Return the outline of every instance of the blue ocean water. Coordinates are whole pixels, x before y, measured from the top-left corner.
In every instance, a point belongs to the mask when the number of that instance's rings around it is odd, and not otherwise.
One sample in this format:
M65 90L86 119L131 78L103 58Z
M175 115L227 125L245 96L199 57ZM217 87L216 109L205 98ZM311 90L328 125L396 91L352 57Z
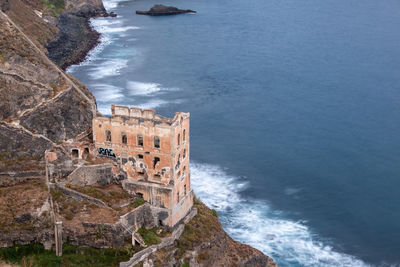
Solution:
M153 17L136 15L135 10L146 10L158 2L153 0L103 0L107 9L118 14L118 18L100 18L92 21L93 26L102 33L102 44L90 53L88 60L78 66L73 66L68 70L86 84L97 98L99 110L109 115L111 103L158 109L159 113L170 117L175 111L191 112L191 169L192 185L197 195L207 204L217 210L224 227L232 237L255 247L274 258L282 266L355 266L400 264L400 8L399 0L372 1L338 0L248 0L175 0L161 3L197 10L197 14Z

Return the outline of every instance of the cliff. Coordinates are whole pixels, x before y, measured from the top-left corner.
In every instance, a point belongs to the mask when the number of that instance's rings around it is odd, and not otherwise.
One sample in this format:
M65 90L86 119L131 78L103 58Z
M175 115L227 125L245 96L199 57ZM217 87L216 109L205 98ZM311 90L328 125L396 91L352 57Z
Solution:
M96 43L98 35L88 27L88 19L93 16L103 15L105 11L101 0L0 0L0 218L0 248L21 244L41 243L48 249L54 244L54 220L50 215L54 209L58 219L65 221L65 234L73 245L118 249L119 253L113 250L114 262L117 255L122 255L125 260L138 248L134 247L125 252L126 238L129 234L122 225L120 216L136 205L132 203L127 206L112 206L116 196L126 202L126 197L118 183L119 176L115 180L115 184L97 188L81 189L83 193L92 194L96 197L103 197L104 206L87 202L90 197L76 200L64 192L51 190L51 195L46 184L45 151L52 151L57 159L53 164L54 179L64 182L74 161L71 155L70 142L90 143L91 121L97 111L95 99L88 89L74 77L64 72L63 68L82 59L87 51ZM183 234L173 245L150 256L146 261L171 266L176 263L188 263L192 266L274 266L272 260L255 249L232 240L223 230L216 215L198 201L196 205L199 213L185 228ZM26 254L13 255L19 264L31 251L27 247ZM67 253L82 253L82 250L70 248ZM92 217L91 223L83 222L81 218ZM4 255L0 250L0 260L10 260ZM83 37L84 49L77 49ZM98 257L93 266L102 265ZM89 32L96 36L87 38ZM51 208L52 198L56 208ZM61 258L51 259L60 262ZM89 160L84 164L92 164Z
M224 231L218 219L217 213L211 210L199 200L196 198L195 203L198 213L189 223L185 225L185 229L179 239L175 241L174 245L158 251L147 258L144 262L149 265L153 264L156 266L184 266L185 263L191 266L246 266L250 267L267 266L277 266L273 260L258 250L234 240Z

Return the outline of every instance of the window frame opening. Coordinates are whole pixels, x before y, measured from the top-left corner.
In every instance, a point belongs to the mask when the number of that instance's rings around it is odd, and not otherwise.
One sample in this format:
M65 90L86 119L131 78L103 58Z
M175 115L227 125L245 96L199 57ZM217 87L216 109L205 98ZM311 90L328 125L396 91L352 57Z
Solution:
M71 154L73 159L79 159L79 149L75 148L73 149L71 149Z
M122 133L121 136L121 142L123 145L127 145L128 143L127 135L124 133Z
M112 134L110 130L106 130L105 133L106 138L106 142L112 142Z
M154 170L157 164L158 163L162 160L158 157L154 157L153 160L153 168Z
M154 136L154 138L153 142L154 148L160 148L161 146L161 142L159 137L158 136Z
M137 136L137 146L142 147L144 147L144 139L143 135L139 134Z

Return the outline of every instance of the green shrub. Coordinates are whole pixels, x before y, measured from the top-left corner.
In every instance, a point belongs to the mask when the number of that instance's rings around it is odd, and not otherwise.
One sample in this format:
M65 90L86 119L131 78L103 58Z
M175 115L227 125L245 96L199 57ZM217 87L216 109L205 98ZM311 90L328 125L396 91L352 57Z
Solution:
M211 209L212 214L217 217L218 217L218 213L215 209Z
M157 244L161 242L162 241L161 239L156 233L157 228L155 227L149 230L148 230L143 227L141 227L138 231L138 232L142 237L144 242L149 246Z

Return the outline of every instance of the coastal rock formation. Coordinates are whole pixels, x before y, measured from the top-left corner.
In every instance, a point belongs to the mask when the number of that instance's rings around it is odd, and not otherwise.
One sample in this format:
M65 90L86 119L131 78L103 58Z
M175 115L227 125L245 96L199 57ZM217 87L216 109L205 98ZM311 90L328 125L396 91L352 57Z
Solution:
M15 2L11 3L8 17L0 11L0 119L5 122L1 125L4 136L1 141L1 148L8 155L19 152L15 159L21 159L41 161L44 155L44 151L56 145L55 142L74 137L90 128L94 110L94 103L93 96L81 84L76 82L63 72L52 62L46 56L44 47L40 44L39 39L33 40L23 30L28 28L25 24L31 22L21 20L23 27L9 19L12 15ZM17 160L11 161L8 156L6 162L9 167L14 166ZM27 167L24 163L22 167Z
M154 5L149 11L136 11L136 14L145 15L171 15L178 14L191 13L195 13L197 12L189 9L185 10L182 10L172 6L167 6L159 4L158 5Z
M176 240L174 245L161 251L160 250L148 257L147 262L153 262L155 266L179 266L186 263L190 266L234 266L263 267L268 266L273 267L277 266L271 258L265 255L260 251L249 246L233 240L223 229L218 219L216 212L211 210L200 201L196 199L195 203L198 213L185 227L184 231L178 240Z

